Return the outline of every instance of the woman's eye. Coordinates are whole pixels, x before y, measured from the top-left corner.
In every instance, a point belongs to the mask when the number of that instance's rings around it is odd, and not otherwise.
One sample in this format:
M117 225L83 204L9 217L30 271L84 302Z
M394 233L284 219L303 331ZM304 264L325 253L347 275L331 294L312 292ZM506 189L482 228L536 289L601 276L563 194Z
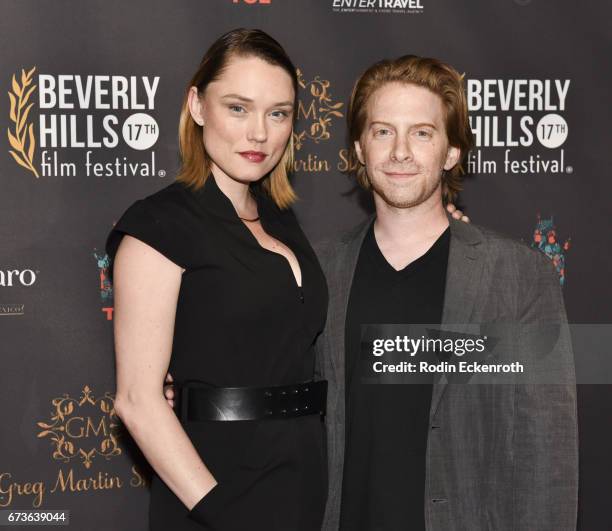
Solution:
M239 105L230 105L229 108L232 112L241 113L246 110L245 109L243 106Z
M417 130L416 134L417 134L418 137L423 138L429 138L432 136L430 131L428 130Z
M386 136L391 133L389 129L379 129L375 131L375 135L378 136Z
M271 114L274 118L281 119L288 117L288 113L285 111L273 111Z

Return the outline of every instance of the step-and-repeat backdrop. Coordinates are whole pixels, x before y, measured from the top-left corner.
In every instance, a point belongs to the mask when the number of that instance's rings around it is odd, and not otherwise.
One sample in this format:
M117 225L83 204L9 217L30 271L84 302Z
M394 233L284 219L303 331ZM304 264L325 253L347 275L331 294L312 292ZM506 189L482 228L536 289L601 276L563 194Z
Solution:
M610 7L606 2L590 3L562 0L213 0L54 1L2 0L0 94L4 149L0 161L0 509L70 509L73 530L147 530L148 466L114 414L113 290L107 274L106 235L127 205L171 183L178 169L177 121L185 85L208 46L222 33L236 27L259 27L280 40L299 69L300 99L293 183L301 199L294 208L312 241L340 233L363 219L372 206L346 173L345 123L348 97L356 76L377 59L410 53L438 57L464 73L476 145L469 157L469 174L460 203L472 220L532 244L555 261L571 323L611 323L610 154ZM612 391L606 384L579 386L580 441L580 530L612 529L609 506L612 436Z

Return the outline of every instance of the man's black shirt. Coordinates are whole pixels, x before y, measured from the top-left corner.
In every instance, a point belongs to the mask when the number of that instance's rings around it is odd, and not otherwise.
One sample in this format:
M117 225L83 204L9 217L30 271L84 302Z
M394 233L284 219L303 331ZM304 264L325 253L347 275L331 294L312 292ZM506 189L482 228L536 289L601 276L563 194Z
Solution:
M350 292L346 324L346 448L344 469L340 527L342 531L366 531L424 530L425 461L432 387L432 377L427 384L363 384L359 373L361 350L361 324L440 324L442 316L450 236L448 227L427 252L400 271L396 271L386 260L377 244L372 223L362 244Z

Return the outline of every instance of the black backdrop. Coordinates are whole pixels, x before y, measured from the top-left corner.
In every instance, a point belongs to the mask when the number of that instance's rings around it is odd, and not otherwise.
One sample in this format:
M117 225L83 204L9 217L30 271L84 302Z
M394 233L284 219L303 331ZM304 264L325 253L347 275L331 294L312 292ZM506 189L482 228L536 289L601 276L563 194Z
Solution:
M466 74L472 124L479 137L460 203L474 221L530 242L538 225L545 234L555 229L557 244L544 249L558 264L571 323L610 323L611 255L608 229L610 186L606 164L609 157L610 91L610 9L607 4L548 0L474 0L468 3L440 0L203 0L66 1L2 0L3 16L0 22L5 153L0 159L0 295L1 373L0 508L70 509L73 529L146 529L147 467L111 413L114 384L112 337L112 288L106 275L105 237L114 222L131 202L171 183L178 166L177 125L184 87L207 47L223 32L236 27L260 27L282 42L301 72L301 114L296 136L298 151L293 181L300 198L295 210L311 240L338 234L363 218L370 206L344 173L346 103L355 77L375 60L410 53L439 57ZM582 384L579 388L580 438L580 530L612 529L612 518L607 511L612 441L610 386Z

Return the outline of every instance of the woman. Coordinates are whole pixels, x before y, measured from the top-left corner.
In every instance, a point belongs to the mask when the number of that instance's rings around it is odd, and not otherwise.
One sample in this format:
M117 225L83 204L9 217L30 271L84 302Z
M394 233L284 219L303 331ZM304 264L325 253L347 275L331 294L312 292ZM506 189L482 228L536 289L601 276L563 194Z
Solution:
M296 69L278 43L259 30L235 30L221 37L210 47L188 87L180 121L180 141L183 164L176 182L130 206L109 235L106 251L113 260L117 386L115 409L154 470L151 490L150 529L215 529L318 530L322 519L326 492L325 440L321 414L325 401L323 384L302 385L313 378L314 364L311 346L326 321L327 287L317 259L288 207L295 197L286 176L292 161L291 137L297 97ZM162 392L164 377L169 368L182 395L176 414L165 401Z
M314 370L313 343L325 324L328 288L316 257L289 207L295 197L286 175L292 164L292 127L296 116L297 84L295 68L280 45L262 31L238 29L225 34L210 47L189 84L180 118L181 171L174 183L130 206L109 235L106 251L113 260L117 373L116 411L153 468L149 529L288 530L320 530L327 490L324 428L321 421L325 406L325 382L312 382ZM178 399L174 411L163 398L163 381L168 370L173 374Z

